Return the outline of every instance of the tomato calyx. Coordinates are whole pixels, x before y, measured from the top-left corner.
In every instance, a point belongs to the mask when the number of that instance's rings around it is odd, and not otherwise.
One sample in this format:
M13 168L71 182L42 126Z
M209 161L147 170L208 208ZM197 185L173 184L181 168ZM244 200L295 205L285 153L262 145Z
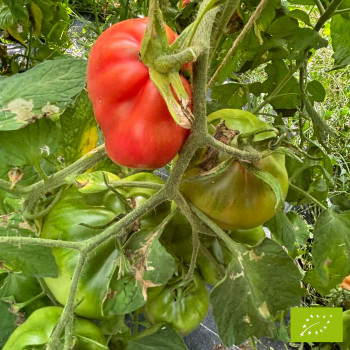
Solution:
M198 165L201 170L201 173L203 173L211 170L217 165L219 156L219 150L209 146L206 150L202 160L200 164ZM223 143L229 145L233 138L239 134L239 130L232 130L227 127L224 120L217 125L214 135L214 138Z

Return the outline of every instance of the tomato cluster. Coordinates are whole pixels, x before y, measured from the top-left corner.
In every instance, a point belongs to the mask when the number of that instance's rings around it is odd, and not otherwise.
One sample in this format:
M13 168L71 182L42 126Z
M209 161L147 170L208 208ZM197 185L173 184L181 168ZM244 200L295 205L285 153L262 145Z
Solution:
M137 282L142 284L144 301L128 311L142 312L149 323L155 325L168 323L181 335L187 334L195 329L206 315L209 305L209 296L205 283L215 285L224 278L226 268L231 262L231 252L214 236L200 237L202 247L193 265L192 227L183 214L177 212L164 228L158 228L171 210L179 210L165 202L145 215L125 231L121 237L113 236L95 249L88 257L82 270L75 296L75 315L73 334L77 339L73 348L95 349L105 347L106 339L96 325L84 318L103 321L111 317L127 314L111 303L106 309L106 301L121 291L132 304ZM87 74L87 89L94 108L95 116L103 132L108 155L115 162L121 165L134 168L153 169L166 165L173 159L186 140L189 131L177 125L171 116L164 101L149 76L149 69L144 65L140 56L140 48L148 18L138 18L117 23L108 29L99 37L91 51ZM269 185L249 171L242 162L226 153L208 147L197 151L183 177L180 187L181 194L220 226L236 242L251 246L259 244L265 236L262 225L275 215L277 197ZM113 188L106 184L96 191L84 191L74 186L67 186L60 195L59 199L41 222L41 237L45 239L78 242L84 241L94 237L149 199L157 191L140 186ZM259 151L264 156L253 165L259 170L267 173L277 181L285 197L288 190L288 177L284 162L284 153L270 151L266 145L276 134L268 125L249 112L235 109L226 109L213 112L207 119L210 132L217 138L217 132L233 136L225 143L234 148L244 151ZM165 229L160 239L163 250L175 261L175 271L165 284L159 285L144 279L140 271L144 266L132 266L138 250L131 249L130 238L139 235L141 241L150 233L154 234ZM10 337L4 349L23 349L33 346L44 346L48 341L62 313L62 308L54 306L36 310ZM79 251L59 247L51 249L58 267L58 277L43 279L52 297L61 305L66 304L70 294L73 276L80 255ZM113 174L115 180L130 182L146 182L156 184L165 184L160 178L150 173L142 172L120 179ZM166 26L167 37L170 45L175 39L176 34ZM122 289L114 292L110 286L117 281L121 281ZM135 288L130 291L124 282L129 278L133 281ZM183 85L191 98L190 84L182 77ZM38 319L46 321L44 329Z

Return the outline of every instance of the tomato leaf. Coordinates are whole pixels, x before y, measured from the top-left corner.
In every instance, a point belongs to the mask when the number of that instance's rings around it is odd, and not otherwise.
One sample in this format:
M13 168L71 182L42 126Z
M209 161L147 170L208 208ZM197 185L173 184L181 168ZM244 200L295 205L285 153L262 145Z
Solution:
M142 286L140 282L135 279L133 275L126 275L118 279L113 277L109 286L110 291L107 295L105 300L103 304L103 314L106 316L118 314L121 315L129 313L136 310L141 307L145 304L145 300L142 291Z
M287 251L292 251L294 247L294 244L296 240L296 233L294 228L292 224L289 220L286 214L282 212L277 212L275 216L265 224L269 229L278 242L284 246L289 250Z
M312 255L314 259L315 267L320 279L324 286L334 287L343 280L344 275L350 274L350 258L349 254L350 250L350 233L349 229L350 225L350 211L346 211L341 213L336 213L331 210L326 210L320 214L315 224L314 235L314 244L312 250Z
M60 117L60 123L61 127L60 132L60 143L61 153L64 157L66 166L72 163L96 147L98 138L97 125L95 120L92 106L85 90L83 90L79 95L74 105L67 108Z
M36 297L42 294L42 289L36 278L24 276L17 274L9 273L4 281L4 283L0 291L0 301L7 302L11 308L11 312L18 312L21 308L25 306L29 303Z
M2 348L11 334L15 329L16 328L16 324L17 316L9 311L9 305L3 302L0 302L0 317L1 321L0 334L0 347Z
M58 273L58 270L54 256L52 255L51 248L42 246L1 243L0 246L0 271L8 271L21 272L24 276L43 277L57 277ZM28 237L33 236L35 229L30 226L22 217L19 213L0 216L0 237L13 236L19 236Z
M136 339L131 339L127 345L126 350L161 350L165 349L170 350L184 350L188 349L185 344L183 340L173 329L168 326L164 326L155 333L149 334L151 330L149 329L145 331L145 334L140 333Z
M23 73L18 73L4 79L0 79L0 130L16 130L31 122L35 119L60 113L64 110L74 97L85 87L86 64L85 60L73 58L60 58L62 59L48 60Z
M345 16L341 15L332 16L330 29L331 31L332 44L334 52L333 59L334 57L334 64L333 69L338 69L342 68L346 66L350 63L350 23L349 19ZM341 3L345 5L345 0ZM346 4L349 4L348 0Z
M223 103L228 107L237 108L241 108L246 105L249 99L249 91L244 84L236 83L237 82L227 83L221 85L212 87L212 93L211 97L218 100Z
M53 164L58 163L57 158L57 145L58 141L56 136L58 132L56 124L50 120L45 118L40 120L21 129L6 132L0 131L0 148L2 151L0 154L0 176L5 178L10 170L17 167L22 172L21 185L25 185L33 183L41 179L40 171L42 171L48 176L55 172L56 168Z
M210 295L214 315L220 337L227 346L234 344L240 344L252 335L257 337L274 335L275 329L275 318L279 312L293 305L298 305L303 292L300 286L301 274L293 261L279 245L270 239L266 239L259 245L249 249L240 245L227 269L224 280L214 287Z
M302 217L295 212L293 211L289 211L286 215L291 223L294 229L296 237L296 241L301 245L305 245L307 242L310 236L309 230L307 224Z
M45 277L52 277L54 278L58 276L58 271L55 259L49 247L25 245L19 245L1 243L1 247L0 260L1 270L7 270L13 272L21 272L24 276ZM0 235L3 235L2 229Z
M309 284L319 293L324 294L322 295L327 295L335 285L332 279L330 279L328 284L325 285L321 280L320 277L315 269L312 269L307 271L303 279L303 283L308 284Z

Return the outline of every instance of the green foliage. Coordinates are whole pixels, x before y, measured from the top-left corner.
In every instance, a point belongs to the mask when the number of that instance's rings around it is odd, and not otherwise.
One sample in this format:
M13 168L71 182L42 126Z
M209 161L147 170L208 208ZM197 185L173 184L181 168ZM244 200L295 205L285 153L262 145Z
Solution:
M265 239L259 246L250 249L239 247L227 269L224 280L212 289L210 297L220 337L226 345L239 344L252 335L259 337L264 336L273 336L275 329L274 318L278 312L299 303L300 297L303 293L300 287L300 273L288 256L279 245L271 240Z
M43 344L52 336L62 345L64 330L69 334L73 310L77 315L90 306L90 316L109 341L108 348L125 350L154 349L186 350L184 341L169 324L162 323L152 326L142 318L148 288L163 287L175 279L178 292L193 282L193 275L206 274L213 286L210 298L220 338L227 345L238 345L248 338L265 336L289 343L289 330L283 323L284 312L292 306L326 305L350 308L350 293L339 288L343 278L350 273L350 154L349 114L350 0L343 0L331 14L328 2L308 0L269 1L245 35L240 38L260 1L242 0L236 9L232 1L223 1L208 15L203 12L202 0L191 2L184 7L180 0L159 1L165 22L179 34L184 33L175 46L178 52L191 43L188 26L197 18L198 11L204 18L191 42L199 53L193 74L195 90L194 112L199 120L207 102L208 114L224 108L244 109L252 112L279 131L277 137L264 146L267 152L285 152L289 181L286 211L276 211L275 216L263 226L273 237L258 240L251 246L247 231L225 232L198 217L177 189L182 173L191 159L188 147L169 165L170 181L165 185L156 175L112 164L102 151L96 163L89 163L103 145L104 139L94 118L94 112L85 88L87 55L96 38L112 24L126 19L147 16L150 2L143 0L132 1L78 0L2 0L0 7L0 207L0 348L20 324L45 306L67 303L67 313L58 312L53 326ZM211 78L218 71L205 93L207 101L199 96L205 77ZM203 42L210 50L208 71L203 71ZM218 42L209 42L211 23L218 32ZM229 3L231 7L224 24L220 22L220 15ZM169 211L170 200L176 200L177 211ZM68 200L63 196L73 188L76 194ZM51 333L57 324L62 330L58 337ZM89 346L104 349L104 345L88 341ZM74 348L77 340L72 338L66 348ZM240 161L249 169L249 158ZM320 349L318 344L307 344L312 349ZM277 194L274 183L265 179ZM174 225L174 221L178 214L183 218ZM203 132L200 148L207 138ZM78 201L83 197L90 198L82 204ZM227 56L236 41L237 47ZM45 246L40 244L40 239L46 239ZM28 244L34 238L38 244ZM37 328L46 322L41 319ZM180 270L188 274L177 275Z

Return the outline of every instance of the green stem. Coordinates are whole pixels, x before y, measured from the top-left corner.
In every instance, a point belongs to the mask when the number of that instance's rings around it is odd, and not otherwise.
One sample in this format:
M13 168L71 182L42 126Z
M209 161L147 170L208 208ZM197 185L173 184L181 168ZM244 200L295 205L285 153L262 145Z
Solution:
M48 176L45 173L41 167L39 160L38 160L33 163L33 164L38 173L43 180L46 181L48 180Z
M202 50L200 47L189 47L178 53L170 55L165 55L157 58L154 62L154 67L158 72L163 73L167 73L172 70L177 69L177 70L184 64L188 62L194 62L200 54Z
M98 15L97 8L96 0L94 0L94 11L93 9L94 14L96 27L96 31L97 35L100 35L101 34L101 30L100 28Z
M192 280L196 264L199 251L200 243L199 235L197 231L196 230L192 230L192 244L193 248L190 265L189 269L185 277L185 280Z
M34 213L30 213L25 211L23 214L24 217L29 220L37 219L43 217L50 212L52 208L56 205L56 203L60 200L63 189L63 186L55 196L51 203L44 209L42 211Z
M237 249L237 245L220 227L209 218L200 210L192 204L190 202L190 206L193 212L208 226L212 229L215 233L226 245L229 250L233 253L235 253Z
M37 238L27 237L4 236L0 236L0 245L2 244L21 245L37 245L49 247L57 247L71 249L80 251L81 249L82 251L83 246L82 242L74 242L57 240Z
M64 346L63 350L70 350L72 349L73 337L73 329L74 315L72 314L68 319L67 323L65 327L65 337Z
M251 16L241 32L236 39L220 65L215 72L208 84L209 88L213 83L221 70L226 64L229 59L240 43L241 43L245 36L259 17L264 8L267 4L269 0L261 0L261 1L254 12Z
M333 15L344 14L348 13L350 12L350 8L345 8L347 9L342 9L334 11Z
M26 187L23 187L19 185L12 186L14 185L10 182L0 179L0 189L19 197L23 197L27 195L31 191L30 188Z
M257 350L257 348L253 335L251 338L250 336L250 341L251 347L253 350Z
M55 306L59 305L55 298L47 286L43 278L37 278L38 281L43 291Z
M213 236L213 234L211 230L195 215L193 213L187 202L180 192L179 191L177 195L174 199L175 202L183 214L187 219L191 225L193 230L204 234Z
M74 163L53 175L45 183L43 180L36 183L26 188L28 189L27 199L24 205L24 210L28 213L32 213L38 201L48 192L50 192L59 187L63 185L65 180L68 175L72 176L76 174L82 173L96 165L104 159L106 158L105 146L104 144L84 155L84 156Z
M321 16L317 22L314 28L317 32L321 29L326 22L330 19L336 10L338 6L342 1L343 0L333 0L329 5L325 11Z
M314 197L307 192L296 186L291 183L289 183L289 187L303 195L305 197L309 199L323 210L327 210L328 208L320 202Z
M257 151L253 150L249 151L239 150L241 149L234 148L221 142L217 140L212 136L210 135L206 135L205 141L207 145L211 146L212 147L225 153L229 154L242 161L247 161L245 162L253 163L258 161L262 159L262 155Z
M325 10L321 1L319 0L314 0L315 3L321 15L325 12Z
M27 55L26 64L26 70L30 69L29 68L29 65L31 53L31 49L33 37L33 26L31 26L30 29L30 34L27 50L26 57Z
M74 271L69 295L59 321L47 344L47 350L57 350L58 348L59 339L63 330L68 322L70 318L73 318L74 307L75 297L82 270L86 261L87 257L87 253L81 253Z
M109 227L105 230L99 234L83 242L84 247L83 251L86 253L90 253L101 244L109 239L114 235L119 236L130 226L143 215L150 211L167 199L164 189L158 192L154 195L148 199L141 205L137 208L132 211L120 220Z
M112 181L108 183L113 187L137 187L153 189L158 190L162 189L165 186L162 184L155 183L143 181Z
M193 82L194 86L193 95L193 114L196 116L192 128L192 132L183 148L179 153L179 158L172 171L165 186L165 189L169 199L171 199L177 196L177 189L181 181L183 175L197 149L203 145L203 140L207 134L206 111L206 97L207 93L206 82L208 63L208 52L206 49L198 58L194 65L193 76Z

